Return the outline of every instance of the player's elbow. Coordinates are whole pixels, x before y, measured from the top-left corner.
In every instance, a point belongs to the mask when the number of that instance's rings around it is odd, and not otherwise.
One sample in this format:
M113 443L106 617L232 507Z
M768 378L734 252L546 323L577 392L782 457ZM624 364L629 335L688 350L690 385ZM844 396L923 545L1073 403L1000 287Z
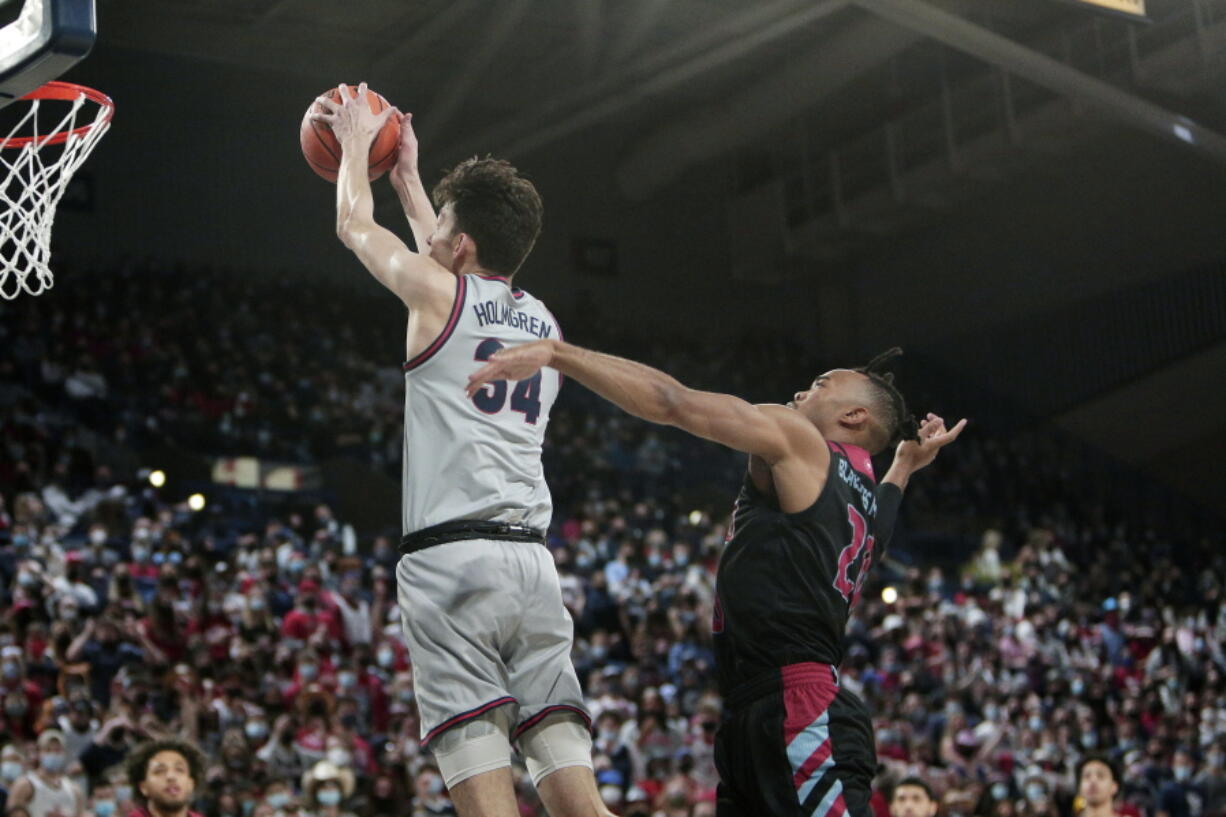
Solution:
M364 226L359 220L352 217L338 219L337 228L337 236L346 247L352 250L356 250L366 232Z
M657 385L652 408L652 415L646 418L651 422L683 428L687 428L691 414L688 405L687 395L691 392L688 388L676 383L665 382Z

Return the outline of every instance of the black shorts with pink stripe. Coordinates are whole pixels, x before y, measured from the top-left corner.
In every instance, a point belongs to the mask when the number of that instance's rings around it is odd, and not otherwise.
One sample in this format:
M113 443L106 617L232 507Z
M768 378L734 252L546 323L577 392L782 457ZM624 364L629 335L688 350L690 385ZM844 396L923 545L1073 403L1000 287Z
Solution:
M839 687L835 669L827 664L803 663L782 667L777 674L756 681L725 697L726 712L716 739L715 760L721 778L716 817L870 817L871 785L877 763L870 716L864 704L853 694Z

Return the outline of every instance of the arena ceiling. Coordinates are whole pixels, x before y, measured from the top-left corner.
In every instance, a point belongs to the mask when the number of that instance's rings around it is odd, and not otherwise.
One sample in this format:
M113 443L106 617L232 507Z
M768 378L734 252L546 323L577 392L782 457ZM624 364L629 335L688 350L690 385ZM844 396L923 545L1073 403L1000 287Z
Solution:
M756 209L786 209L789 186L817 187L820 206L789 214L782 238L802 264L855 257L866 248L969 207L985 184L1027 177L1031 161L1006 148L1012 128L1023 128L1030 147L1054 152L1103 137L1103 122L1146 134L1220 171L1226 162L1226 0L1148 0L1153 25L1136 26L1055 0L398 0L99 0L99 24L107 46L318 79L321 90L339 78L366 81L412 112L424 144L449 146L429 157L440 166L479 150L520 157L574 144L592 145L593 161L607 162L626 200L646 200L692 171L735 156L751 158L741 187L770 193L745 197L750 223ZM1197 475L1214 473L1226 432L1220 413L1197 415L1197 422L1167 423L1173 406L1200 395L1215 379L1216 352L1187 358L1185 377L1138 371L1085 404L1046 415L1093 442L1214 503L1216 490ZM1151 441L1141 450L1129 445L1128 428L1147 426Z

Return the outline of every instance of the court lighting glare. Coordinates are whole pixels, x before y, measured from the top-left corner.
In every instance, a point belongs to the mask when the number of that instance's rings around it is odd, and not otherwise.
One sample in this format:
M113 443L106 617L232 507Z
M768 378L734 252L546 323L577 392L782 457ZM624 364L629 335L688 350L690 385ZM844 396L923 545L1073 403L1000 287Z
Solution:
M887 604L892 604L896 602L898 597L898 591L892 586L888 586L883 588L881 596L883 601Z
M202 510L206 504L206 500L203 494L199 493L195 493L188 498L187 502L190 509L197 512Z
M148 477L150 485L156 488L160 488L164 486L166 482L166 473L159 469L151 472Z
M688 518L691 525L696 526L701 523L703 515L701 511L697 510L690 511L690 513Z

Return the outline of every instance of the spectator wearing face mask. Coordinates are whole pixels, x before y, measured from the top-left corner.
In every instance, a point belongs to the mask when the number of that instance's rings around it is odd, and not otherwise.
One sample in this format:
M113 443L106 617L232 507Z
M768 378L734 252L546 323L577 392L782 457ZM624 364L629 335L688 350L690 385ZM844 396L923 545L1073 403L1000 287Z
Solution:
M317 817L353 817L352 813L344 808L344 803L352 796L355 785L355 779L352 772L347 768L339 767L329 760L317 762L308 772L303 779L303 791Z
M83 629L68 647L66 657L69 662L85 661L90 666L90 689L92 698L101 706L105 707L110 705L112 680L126 664L144 661L145 654L141 647L123 638L119 625L112 618L89 618Z
M441 774L435 766L427 764L418 771L414 781L413 802L411 817L450 817L456 814L454 805L447 794Z
M103 780L94 786L91 796L87 817L118 817L118 804L115 793L115 788L109 780Z
M1219 737L1209 747L1206 753L1204 767L1193 779L1204 799L1203 810L1206 817L1226 817L1226 737Z
M26 773L24 756L15 744L7 744L0 752L0 814L5 814L10 791L15 782Z
M37 741L38 756L38 767L17 780L10 791L7 808L21 807L26 809L31 817L82 817L84 809L84 793L63 774L68 764L63 734L57 730L47 730L40 734Z
M57 726L65 736L67 754L71 761L79 758L87 746L92 743L100 724L94 717L94 708L89 699L83 696L74 699L69 705L69 711L57 718Z
M1182 747L1175 751L1171 769L1172 778L1161 785L1158 798L1157 817L1200 817L1200 808L1202 801L1201 793L1193 781L1195 761L1189 749Z

